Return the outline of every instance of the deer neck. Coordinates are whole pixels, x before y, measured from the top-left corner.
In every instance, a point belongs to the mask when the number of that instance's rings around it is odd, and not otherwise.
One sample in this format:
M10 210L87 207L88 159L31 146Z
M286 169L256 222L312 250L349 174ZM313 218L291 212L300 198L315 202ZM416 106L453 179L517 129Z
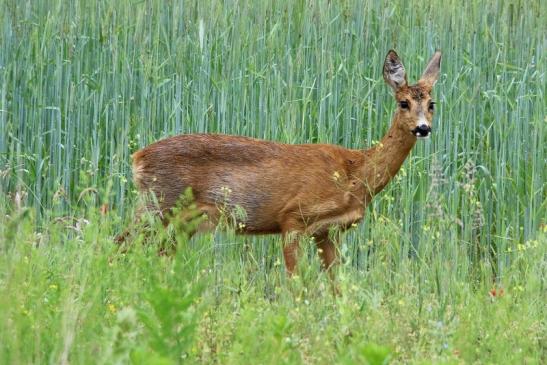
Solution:
M363 181L366 189L371 197L381 191L397 173L416 142L416 138L407 130L402 127L402 123L399 123L399 116L397 112L393 118L391 126L387 133L377 145L364 151Z

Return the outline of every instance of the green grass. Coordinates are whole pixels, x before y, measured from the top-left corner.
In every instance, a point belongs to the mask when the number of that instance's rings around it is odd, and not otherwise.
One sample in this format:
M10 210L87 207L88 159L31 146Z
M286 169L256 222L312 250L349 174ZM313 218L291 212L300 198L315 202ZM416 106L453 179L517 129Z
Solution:
M545 3L538 1L389 1L198 1L0 1L0 356L0 363L244 363L252 358L254 363L381 363L386 355L395 363L546 363L546 192ZM387 130L395 105L381 74L383 58L390 47L398 51L413 83L436 48L443 50L442 75L435 89L437 108L431 141L418 144L394 181L372 204L362 225L344 235L341 251L345 261L337 273L341 294L334 298L310 244L297 280L288 280L284 274L279 237L239 237L230 232L201 235L186 243L182 235L174 258L157 257L155 245L137 245L127 253L119 253L111 238L132 220L137 195L130 176L130 154L154 140L175 134L206 131L245 135L292 143L330 142L354 148L370 146ZM162 241L163 229L150 233L153 241ZM492 288L504 288L504 296L488 294ZM109 207L106 215L99 214L102 205Z

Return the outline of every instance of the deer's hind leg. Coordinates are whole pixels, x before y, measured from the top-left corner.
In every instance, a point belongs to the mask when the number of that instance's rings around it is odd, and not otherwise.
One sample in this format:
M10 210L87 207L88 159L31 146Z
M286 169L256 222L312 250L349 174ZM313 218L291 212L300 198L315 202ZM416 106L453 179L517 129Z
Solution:
M165 255L171 255L175 253L177 248L177 241L180 239L188 241L198 232L210 232L217 226L220 214L216 206L210 205L202 205L195 208L178 211L176 213L170 212L162 217L162 222L165 227L171 224L174 228L175 235L170 237L170 243L167 245L163 244L160 248L160 254Z
M218 224L220 219L220 212L218 208L214 205L207 205L203 204L205 205L198 206L199 212L200 210L202 220L197 226L194 233L201 232L207 232L214 231Z
M149 228L150 225L142 218L148 213L156 214L160 215L159 210L150 204L143 204L136 209L133 220L124 228L122 232L118 233L114 238L114 243L122 247L123 245L123 252L127 251L127 245L130 245L139 233L146 232Z

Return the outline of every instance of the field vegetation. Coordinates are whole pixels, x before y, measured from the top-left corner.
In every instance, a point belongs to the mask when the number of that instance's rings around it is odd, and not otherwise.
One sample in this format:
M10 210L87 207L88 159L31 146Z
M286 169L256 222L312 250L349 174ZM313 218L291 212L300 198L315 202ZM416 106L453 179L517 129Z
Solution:
M546 364L547 354L546 92L546 7L544 1L411 1L343 0L339 1L135 0L0 0L0 364L174 364L185 363L254 364ZM436 48L444 52L440 79L435 88L436 112L431 140L417 144L396 178L372 203L362 224L343 234L340 250L343 261L336 272L339 295L333 295L328 276L322 272L312 244L303 241L304 252L298 275L290 280L285 274L279 236L236 236L231 228L187 238L193 219L165 228L151 217L126 251L114 244L114 237L126 227L134 227L139 198L131 179L131 153L156 140L181 133L208 132L236 134L291 143L333 143L352 148L369 148L388 130L395 103L381 76L384 55L393 47L402 58L412 84ZM176 254L158 256L158 245L176 242ZM187 200L182 209L193 209Z

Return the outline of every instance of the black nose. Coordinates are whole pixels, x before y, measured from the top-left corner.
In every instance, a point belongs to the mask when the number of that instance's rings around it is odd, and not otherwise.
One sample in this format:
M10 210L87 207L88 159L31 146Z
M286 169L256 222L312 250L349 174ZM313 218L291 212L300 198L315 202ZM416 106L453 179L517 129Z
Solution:
M421 124L420 126L416 127L413 131L414 135L415 135L418 137L427 137L431 132L431 127L426 124Z
M418 127L418 131L423 132L421 133L429 134L431 131L431 127L425 124L423 124Z

